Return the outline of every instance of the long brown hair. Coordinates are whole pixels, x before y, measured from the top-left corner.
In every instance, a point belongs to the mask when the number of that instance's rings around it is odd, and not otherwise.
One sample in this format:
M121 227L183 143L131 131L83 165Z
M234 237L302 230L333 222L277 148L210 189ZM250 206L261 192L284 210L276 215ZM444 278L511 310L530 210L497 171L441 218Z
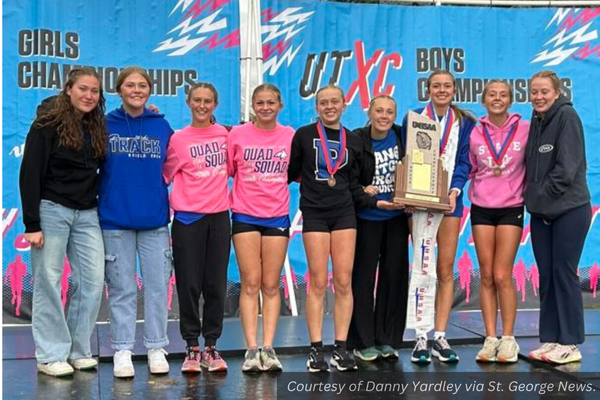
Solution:
M427 88L428 93L431 85L432 78L438 75L446 75L452 78L453 85L456 90L456 79L452 73L446 70L437 69L430 74L427 81ZM476 121L476 119L472 113L466 110L465 110L451 102L450 106L454 111L456 115L459 120L463 117Z
M83 140L82 130L90 135L93 150L95 158L100 159L104 158L107 150L107 137L105 119L105 100L102 87L102 81L99 75L91 68L75 68L69 72L67 81L59 95L54 100L47 110L43 114L39 116L35 123L35 127L39 128L49 126L57 126L60 145L64 147L71 148L78 151L83 148ZM96 78L100 84L100 93L98 105L91 111L85 114L79 119L67 91L73 87L77 81L81 76L92 76Z

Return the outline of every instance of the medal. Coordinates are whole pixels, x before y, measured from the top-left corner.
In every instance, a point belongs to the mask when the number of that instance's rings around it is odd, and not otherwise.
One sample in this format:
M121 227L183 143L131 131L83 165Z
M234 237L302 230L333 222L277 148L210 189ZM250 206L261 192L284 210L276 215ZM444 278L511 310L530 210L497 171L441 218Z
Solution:
M483 130L485 142L491 156L495 165L496 165L493 169L493 174L495 177L499 177L502 175L502 171L501 166L503 162L504 157L514 138L516 131L518 127L518 120L511 127L505 140L500 148L499 152L496 152L493 141L487 127L483 125Z
M345 158L346 146L346 133L344 128L340 124L340 145L338 155L334 165L333 160L323 124L320 120L317 124L317 128L323 152L323 156L329 176L327 179L327 183L330 187L334 187L336 184L336 180L334 176Z
M454 114L452 108L449 106L446 115L442 120L446 121L444 128L443 134L440 143L440 156L444 154L448 141L450 133L454 120ZM426 108L427 112L427 116L433 121L437 121L437 117L436 112L431 101Z

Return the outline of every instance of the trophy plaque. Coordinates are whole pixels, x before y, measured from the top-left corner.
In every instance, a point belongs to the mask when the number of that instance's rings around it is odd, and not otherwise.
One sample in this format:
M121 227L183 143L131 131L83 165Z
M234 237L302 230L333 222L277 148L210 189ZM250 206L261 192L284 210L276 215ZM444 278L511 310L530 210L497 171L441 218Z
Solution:
M443 168L440 156L440 145L441 127L439 123L409 110L407 119L406 146L406 152L401 163L396 166L393 202L423 210L447 211L451 209L448 196L448 173Z

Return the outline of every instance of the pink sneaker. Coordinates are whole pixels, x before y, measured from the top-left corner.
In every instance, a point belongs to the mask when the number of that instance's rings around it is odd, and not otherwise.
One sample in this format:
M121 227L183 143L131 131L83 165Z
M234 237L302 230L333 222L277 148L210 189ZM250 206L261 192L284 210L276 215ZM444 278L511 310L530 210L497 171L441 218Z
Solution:
M226 372L228 367L227 368L227 364L220 355L216 348L213 346L207 346L202 353L201 362L202 367L207 368L209 372Z
M200 363L201 355L199 348L199 346L194 346L192 347L186 347L186 354L181 370L183 372L201 372L201 367Z

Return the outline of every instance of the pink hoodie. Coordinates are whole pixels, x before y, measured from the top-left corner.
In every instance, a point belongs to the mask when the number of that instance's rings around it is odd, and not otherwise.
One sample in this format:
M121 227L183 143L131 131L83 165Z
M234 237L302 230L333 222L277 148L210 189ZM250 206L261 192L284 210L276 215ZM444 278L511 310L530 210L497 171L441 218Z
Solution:
M479 207L494 208L516 207L524 204L523 194L525 181L525 151L529 127L529 121L523 121L520 114L509 114L508 118L500 128L491 123L488 116L483 117L471 133L469 157L472 167L469 177L471 181L468 194L471 202ZM483 126L486 126L498 153L514 122L518 124L517 129L512 142L503 158L501 166L502 172L501 176L497 177L493 173L496 165L487 146Z
M228 183L227 162L227 141L228 131L221 125L215 124L206 128L197 128L188 126L174 133L170 140L167 152L167 158L163 170L163 175L168 185L173 180L173 185L170 196L170 204L172 209L178 211L212 214L228 210L229 206L227 187Z
M291 149L291 144L294 133L292 128L278 124L273 130L263 130L256 127L251 123L233 127L228 138L228 160L230 173L234 178L231 194L231 208L233 212L244 214L259 218L269 218L285 216L289 214L289 190L287 180L287 174Z

